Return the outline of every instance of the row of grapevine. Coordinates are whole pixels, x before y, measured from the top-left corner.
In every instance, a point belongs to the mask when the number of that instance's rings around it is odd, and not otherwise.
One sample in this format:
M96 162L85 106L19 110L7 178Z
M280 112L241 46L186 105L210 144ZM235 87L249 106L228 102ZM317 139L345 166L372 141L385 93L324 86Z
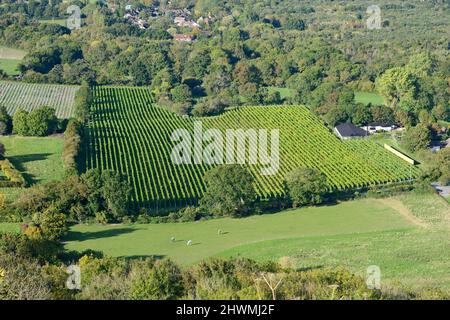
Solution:
M46 106L53 107L56 111L57 118L65 119L70 118L73 114L74 96L79 87L75 86L70 86L46 84L31 84L18 82L0 81L0 105L5 106L7 109L8 113L13 114L20 108L29 111L39 107Z
M172 163L170 156L174 144L170 139L172 132L176 129L184 128L192 132L195 120L202 120L203 130L210 128L218 129L223 132L227 129L266 129L270 133L270 129L278 129L280 134L280 169L276 175L266 176L260 174L261 165L257 164L246 166L255 179L255 188L261 198L269 198L282 195L284 175L291 170L298 167L311 167L316 168L326 175L330 190L342 190L392 182L404 181L416 176L419 170L409 165L374 143L364 140L342 142L323 125L321 121L306 108L301 106L264 106L239 108L231 110L220 116L197 119L180 117L162 108L152 105L152 96L147 88L112 87L95 87L94 91L93 116L89 124L89 135L85 167L117 170L127 175L133 188L133 201L140 205L173 207L189 203L200 197L206 188L203 179L204 173L212 167L206 164L178 165Z

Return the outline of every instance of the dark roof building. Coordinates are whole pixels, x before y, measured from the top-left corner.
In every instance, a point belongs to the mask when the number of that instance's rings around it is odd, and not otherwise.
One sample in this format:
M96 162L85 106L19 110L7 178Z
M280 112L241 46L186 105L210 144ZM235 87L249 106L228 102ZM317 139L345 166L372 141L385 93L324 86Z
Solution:
M368 134L366 131L350 123L345 123L337 125L334 129L335 133L342 139L349 139L363 137L367 136Z

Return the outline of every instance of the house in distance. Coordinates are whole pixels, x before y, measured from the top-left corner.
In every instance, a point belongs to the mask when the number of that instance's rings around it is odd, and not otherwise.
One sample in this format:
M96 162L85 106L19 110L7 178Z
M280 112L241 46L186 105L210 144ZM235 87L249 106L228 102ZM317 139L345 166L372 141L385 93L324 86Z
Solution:
M364 130L371 134L379 132L390 132L398 128L395 124L391 123L370 123L366 126L360 127Z
M369 135L369 133L362 129L350 123L344 123L337 125L334 129L334 131L340 139L344 140L358 138L364 137Z

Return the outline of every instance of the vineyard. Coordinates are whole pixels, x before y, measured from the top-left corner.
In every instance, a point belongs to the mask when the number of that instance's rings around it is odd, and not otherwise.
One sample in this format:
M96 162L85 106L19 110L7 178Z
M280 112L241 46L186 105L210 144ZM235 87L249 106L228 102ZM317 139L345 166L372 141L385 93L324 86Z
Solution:
M212 167L205 164L177 165L172 163L170 155L174 144L171 139L172 132L176 129L184 128L192 132L195 119L180 117L162 108L152 105L152 97L149 89L139 88L95 87L94 92L93 115L89 125L89 138L87 142L84 167L117 170L127 175L133 189L133 202L139 205L156 208L165 207L174 207L194 202L201 196L205 189L203 174ZM260 165L247 165L249 172L254 176L257 193L262 198L271 198L283 195L283 179L286 173L297 167L311 167L316 168L326 175L330 190L343 190L384 183L404 181L415 177L419 170L372 142L364 140L342 142L323 125L320 119L310 113L306 107L298 106L260 106L233 109L220 116L205 118L201 118L204 130L211 128L218 129L223 132L227 129L279 129L280 137L280 169L276 175L260 175Z
M45 84L32 84L13 82L0 81L0 105L6 106L8 113L13 114L20 108L29 111L42 106L48 106L55 109L57 117L64 119L70 118L73 114L74 96L79 87L74 86L69 86Z

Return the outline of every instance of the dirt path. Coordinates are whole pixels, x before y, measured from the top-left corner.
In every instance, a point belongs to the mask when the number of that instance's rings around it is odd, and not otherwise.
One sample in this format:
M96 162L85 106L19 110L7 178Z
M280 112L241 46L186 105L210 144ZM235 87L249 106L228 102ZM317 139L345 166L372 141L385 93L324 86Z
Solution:
M413 215L410 211L400 200L393 198L385 198L383 199L379 199L380 202L390 207L398 212L405 218L412 223L418 226L426 228L428 226L425 222Z

